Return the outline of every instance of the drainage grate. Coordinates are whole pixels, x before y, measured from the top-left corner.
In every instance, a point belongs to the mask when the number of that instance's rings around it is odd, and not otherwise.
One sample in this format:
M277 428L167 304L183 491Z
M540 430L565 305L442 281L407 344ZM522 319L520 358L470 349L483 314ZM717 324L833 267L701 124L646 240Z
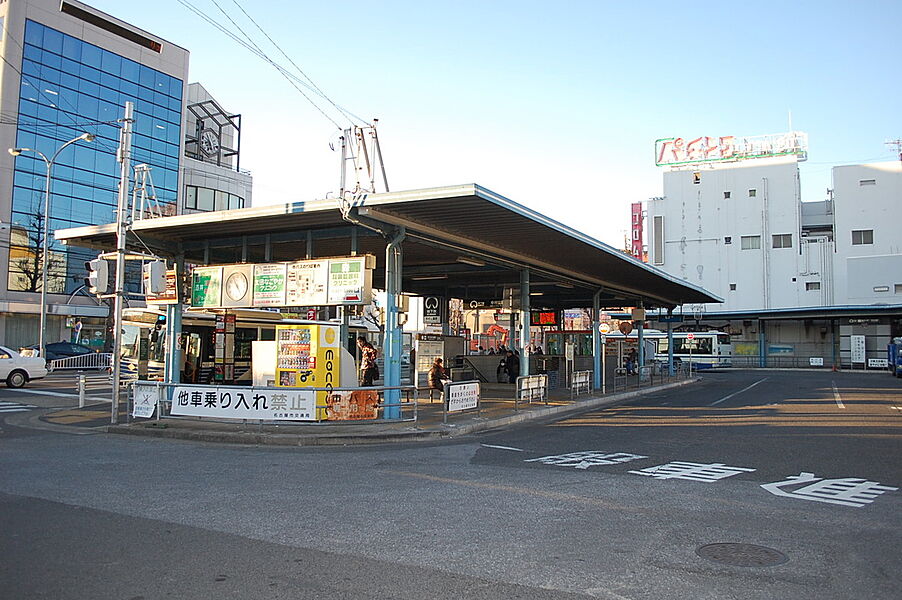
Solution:
M757 545L741 543L716 543L703 546L696 550L697 555L712 561L732 566L755 567L764 567L782 564L789 560L785 554L773 549Z

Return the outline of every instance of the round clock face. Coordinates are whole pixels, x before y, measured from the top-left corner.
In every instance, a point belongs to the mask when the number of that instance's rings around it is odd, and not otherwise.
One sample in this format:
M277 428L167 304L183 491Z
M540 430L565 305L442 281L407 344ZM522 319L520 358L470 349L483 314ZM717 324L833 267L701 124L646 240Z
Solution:
M248 279L243 273L238 272L230 274L226 282L226 292L229 298L234 301L238 301L244 298L248 289Z
M200 148L203 153L209 156L215 155L220 149L218 137L214 131L207 129L202 132L200 140Z

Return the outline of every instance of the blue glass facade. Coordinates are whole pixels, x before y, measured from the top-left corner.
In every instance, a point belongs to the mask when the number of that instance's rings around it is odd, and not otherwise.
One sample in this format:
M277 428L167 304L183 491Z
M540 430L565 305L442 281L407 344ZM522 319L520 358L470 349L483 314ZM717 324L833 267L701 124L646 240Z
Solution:
M115 161L120 129L116 119L121 118L126 100L136 104L131 164L148 163L159 204L175 203L177 196L183 81L33 21L26 22L16 146L38 150L49 158L66 142L86 132L96 135L94 143L80 141L64 149L53 164L49 230L113 222L117 200L120 165ZM34 279L27 276L28 265L39 251L34 247L41 239L46 163L32 152L16 157L13 187L9 290L30 290ZM69 293L82 284L85 260L97 253L54 243L51 233L48 292Z

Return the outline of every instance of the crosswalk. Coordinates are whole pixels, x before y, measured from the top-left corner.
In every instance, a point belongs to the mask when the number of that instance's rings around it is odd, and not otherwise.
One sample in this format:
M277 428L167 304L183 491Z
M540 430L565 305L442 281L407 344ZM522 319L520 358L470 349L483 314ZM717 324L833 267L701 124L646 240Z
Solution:
M15 402L5 401L0 401L0 414L5 413L9 413L22 412L37 408L36 406L32 405Z

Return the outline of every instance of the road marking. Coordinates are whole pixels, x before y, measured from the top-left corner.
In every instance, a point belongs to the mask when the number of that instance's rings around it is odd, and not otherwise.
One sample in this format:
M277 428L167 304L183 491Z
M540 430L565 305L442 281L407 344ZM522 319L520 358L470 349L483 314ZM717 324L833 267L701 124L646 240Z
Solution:
M763 382L768 380L770 378L764 378L758 381L757 381L743 389L733 393L713 403L708 406L715 406L723 402L752 388Z
M520 452L524 452L525 450L517 448L497 445L481 444L483 447L490 448L505 450Z
M36 406L19 403L16 402L0 401L0 413L5 413L22 412L37 408Z
M68 398L79 398L78 394L65 393L61 392L54 392L43 390L19 389L6 390L11 391L39 395ZM86 396L87 400L110 402L110 398L91 396Z
M833 392L834 397L835 401L839 408L845 409L845 407L841 399L840 394L834 381L831 381Z
M383 472L395 475L422 479L430 481L480 489L487 489L502 492L509 492L537 497L602 507L610 509L643 513L648 510L638 507L634 504L622 505L594 498L570 494L533 489L463 480L447 478L412 472L387 470Z

